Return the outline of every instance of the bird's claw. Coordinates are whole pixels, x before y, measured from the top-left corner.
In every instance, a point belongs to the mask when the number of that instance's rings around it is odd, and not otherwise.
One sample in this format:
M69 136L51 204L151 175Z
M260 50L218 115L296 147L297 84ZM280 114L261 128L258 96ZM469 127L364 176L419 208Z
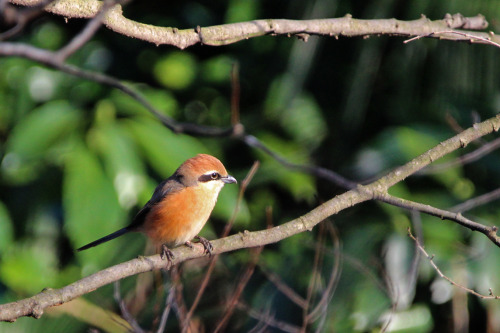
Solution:
M197 239L204 247L204 253L207 253L211 258L213 247L210 241L205 238L200 236L196 236L195 239Z
M160 255L162 260L167 259L170 263L174 257L173 252L164 244L162 244L162 250Z

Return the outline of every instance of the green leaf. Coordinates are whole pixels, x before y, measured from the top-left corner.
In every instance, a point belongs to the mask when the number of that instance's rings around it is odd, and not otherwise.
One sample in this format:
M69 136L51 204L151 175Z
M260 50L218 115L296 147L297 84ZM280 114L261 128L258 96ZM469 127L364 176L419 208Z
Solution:
M136 85L134 88L139 89L149 103L158 110L171 117L175 117L179 111L178 103L174 95L168 91L149 88L144 86ZM115 90L110 93L110 100L114 103L119 114L130 115L146 115L152 117L150 112L141 104L136 100L120 91Z
M122 207L129 208L135 205L138 200L138 194L145 189L146 183L146 172L136 146L133 140L126 131L126 129L118 123L114 122L94 128L90 135L92 143L92 147L99 153L104 163L107 175L113 182L120 203Z
M168 55L160 59L155 65L153 73L158 82L167 88L172 89L181 90L186 88L191 85L196 75L197 65L196 61L190 53L182 52L173 52Z
M190 136L172 133L156 120L147 118L136 118L133 120L124 120L123 125L133 136L135 140L146 159L157 172L163 177L167 178L176 170L178 166L186 160L200 153L210 153L199 140Z
M325 120L322 115L320 108L312 96L303 94L293 98L289 107L284 110L280 118L283 127L291 137L294 137L295 141L306 145L311 149L316 148L323 140L327 133L327 129Z
M35 34L34 33L33 43L38 47L46 49L55 50L61 46L63 42L64 38L65 32L60 26L53 23L45 23L38 28L34 30Z
M82 144L79 144L72 153L67 156L63 188L63 199L65 223L65 228L70 239L75 248L79 247L117 230L125 225L124 211L120 206L111 180L105 175L97 157ZM88 263L92 263L98 267L105 267L107 260L105 254L110 252L111 247L103 245L80 253Z
M260 151L256 151L258 159L262 161L259 171L255 178L255 183L266 182L273 182L278 184L285 189L291 192L297 200L312 200L316 191L313 177L305 173L292 171L284 167L273 158ZM305 164L309 163L309 157L304 147L281 139L274 135L267 133L259 134L259 139L275 152L289 161L294 163Z
M235 60L225 55L221 55L208 60L203 63L202 72L202 77L207 81L216 83L229 82L231 75L231 71L233 64Z
M39 159L47 157L46 155L49 149L61 146L65 144L64 139L70 136L77 127L80 120L80 114L67 101L53 101L45 104L41 107L34 110L20 121L14 129L7 142L6 155L2 163L2 167L11 181L20 183L27 182L35 178L40 170L36 167Z
M225 23L231 23L247 21L255 19L257 15L258 7L258 2L251 0L239 0L237 1L233 1L229 2L229 6L226 13Z
M11 220L6 206L0 201L0 253L4 252L10 245L12 243L14 236L12 220Z
M11 289L19 293L26 293L30 294L39 292L46 287L56 287L57 275L53 273L57 271L57 261L54 252L49 248L45 246L40 246L36 243L24 242L12 247L2 256L2 260L0 264L0 274L2 277L2 282Z

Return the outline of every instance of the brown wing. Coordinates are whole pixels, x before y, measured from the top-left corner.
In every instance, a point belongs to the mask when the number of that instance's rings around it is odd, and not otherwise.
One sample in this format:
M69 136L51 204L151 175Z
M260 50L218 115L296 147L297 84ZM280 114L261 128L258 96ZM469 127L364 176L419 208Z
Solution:
M143 224L145 218L150 211L152 207L153 207L164 199L168 195L179 191L184 188L184 186L177 175L173 175L159 184L156 188L151 198L137 214L131 223L127 228L130 230L135 230Z

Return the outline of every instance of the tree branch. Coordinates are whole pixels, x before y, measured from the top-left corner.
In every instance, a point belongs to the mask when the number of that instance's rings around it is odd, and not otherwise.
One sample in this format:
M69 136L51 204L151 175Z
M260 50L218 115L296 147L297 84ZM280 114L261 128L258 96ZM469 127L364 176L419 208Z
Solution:
M269 229L252 232L247 231L224 238L212 241L214 248L212 254L219 254L244 248L255 247L277 242L296 234L309 230L328 217L338 213L343 210L358 204L384 195L390 187L406 178L441 157L452 152L485 135L497 131L500 127L500 114L483 122L479 123L459 134L445 141L402 166L392 171L378 180L365 186L359 185L356 189L350 190L333 198L302 216L281 225ZM18 318L24 316L41 317L45 308L62 304L115 281L140 273L170 267L169 263L161 259L159 254L147 257L140 257L108 268L84 278L60 289L46 289L32 297L8 304L0 305L0 321L14 321ZM183 246L173 249L174 258L171 265L176 265L184 261L200 257L204 255L203 245L195 244L193 250ZM498 245L493 239L492 235L487 236Z
M456 213L436 208L429 205L423 204L400 198L395 197L386 193L378 195L375 199L392 205L411 210L422 212L442 219L453 221L473 231L477 231L485 235L496 245L500 247L500 238L497 234L498 228L494 226L489 227L471 220L463 216L460 212Z
M497 189L474 198L472 198L462 203L448 209L453 212L462 213L484 204L486 204L492 201L498 200L500 197L500 188Z
M421 175L434 174L459 165L461 166L466 164L471 163L485 156L495 150L500 148L500 137L494 140L481 146L475 150L467 154L461 156L454 160L440 164L430 165L420 172Z
M478 30L487 28L488 24L483 15L468 18L458 14L453 15L447 14L443 20L432 21L423 16L419 20L405 21L393 19L364 20L353 19L349 14L342 18L303 20L267 19L205 27L197 27L193 29L181 29L169 27L160 27L141 23L125 18L120 5L115 5L107 14L103 22L111 30L129 37L143 40L158 45L170 45L183 49L196 44L202 44L214 46L225 45L260 36L271 35L297 36L305 40L311 35L327 36L337 38L343 36L347 37L388 35L408 37L422 37L475 43L488 44L492 42L499 43L500 38L493 33L486 33L470 31L457 31L453 29L467 29ZM52 3L44 8L49 12L69 18L91 18L98 14L103 2L95 0L59 0ZM33 6L38 4L41 0L10 0L11 3L27 6ZM438 35L433 33L447 31ZM461 35L453 32L461 32Z
M417 237L412 234L409 227L407 231L409 237L414 241L419 251L423 253L427 258L433 267L440 277L445 279L451 284L459 288L464 290L469 293L481 298L486 299L500 299L500 296L494 295L491 287L489 290L489 295L486 295L479 293L472 289L466 287L456 282L447 276L443 274L439 267L435 264L434 259L434 255L429 255L421 244Z

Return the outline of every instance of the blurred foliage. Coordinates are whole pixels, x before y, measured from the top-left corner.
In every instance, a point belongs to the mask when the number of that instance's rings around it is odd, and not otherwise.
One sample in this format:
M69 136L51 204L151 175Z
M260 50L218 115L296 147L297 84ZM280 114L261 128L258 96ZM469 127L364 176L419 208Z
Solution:
M496 114L500 106L500 58L495 47L421 39L405 45L400 38L339 39L311 37L307 43L292 38L267 36L222 47L197 46L181 51L128 38L103 29L68 61L75 65L109 74L134 85L161 112L180 121L226 127L230 122L230 72L234 62L239 64L241 120L247 130L290 162L321 165L358 181L379 176L429 149L455 133L449 118L464 128ZM46 68L36 63L18 58L0 58L0 304L30 296L46 287L57 288L109 266L147 253L143 235L127 235L83 253L74 253L74 249L128 224L161 180L169 176L182 161L198 153L213 153L241 182L256 158L262 163L246 193L232 232L266 228L266 207L272 207L275 226L299 216L344 190L311 176L284 168L271 157L228 138L199 138L171 133L140 105L122 92ZM332 217L342 245L336 250L328 239L313 299L320 299L339 250L343 266L324 318L311 325L312 330L322 323L322 331L376 331L389 320L392 332L451 332L459 310L469 313L468 325L476 331L500 331L500 303L469 297L469 306L459 303L460 290L443 284L424 257L419 262L416 283L411 284L414 244L405 234L410 225L446 274L483 294L500 292L500 250L482 235L475 234L455 224L429 216L415 215L385 204L367 203ZM499 1L345 1L272 1L230 0L209 3L192 1L165 3L138 0L124 7L125 16L144 23L185 28L264 18L292 18L339 17L349 13L356 18L394 18L412 20L424 14L431 19L440 19L447 13L484 14L491 25L487 29L498 32ZM317 229L266 247L259 264L241 299L258 312L273 314L278 320L301 326L303 312L265 277L264 269L272 272L305 298L314 266L314 250L319 238ZM390 189L393 195L445 208L497 188L500 183L499 154L494 152L476 162L428 175L415 175ZM95 319L119 311L112 297L112 288L107 285L70 307L47 313L39 322L26 317L13 324L0 324L0 332L87 332L92 325L109 332L124 330L115 322ZM223 255L196 314L210 332L250 258L246 250ZM145 329L155 328L166 296L159 285L160 274L150 273L122 280L121 293L132 313ZM35 20L14 40L53 50L67 43L86 23L46 14ZM219 235L236 206L238 187L224 187L211 219L201 234L212 239ZM186 302L191 304L206 268L204 259L184 264L182 273ZM466 215L489 226L500 218L499 204L492 203L473 210ZM259 323L243 311L237 310L227 329L231 331L248 331ZM438 161L449 161L478 147L475 143ZM167 330L177 329L175 320L168 321Z

